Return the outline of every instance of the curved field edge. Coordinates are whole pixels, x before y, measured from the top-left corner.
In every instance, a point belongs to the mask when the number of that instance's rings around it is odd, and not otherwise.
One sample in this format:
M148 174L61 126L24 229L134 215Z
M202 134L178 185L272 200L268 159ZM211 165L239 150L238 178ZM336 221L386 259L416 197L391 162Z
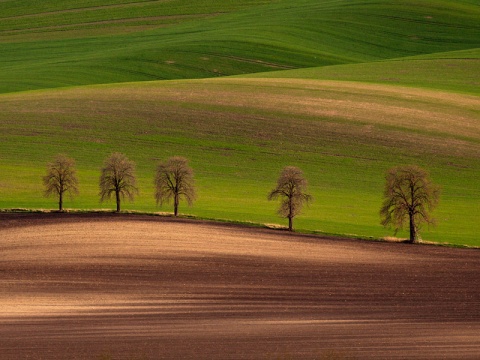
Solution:
M363 83L371 83L446 91L476 95L480 95L480 49L473 49L465 51L456 51L409 58L404 58L366 63L328 66L251 74L238 76L250 78L288 78L343 81L353 81Z
M175 217L172 213L164 212L145 212L133 210L129 210L118 213L112 210L101 209L95 210L67 209L61 212L56 210L34 209L29 209L25 208L19 209L4 209L0 209L0 215L6 215L0 225L0 229L12 227L29 227L28 216L43 215L42 220L51 223L58 221L66 221L70 217L72 222L82 216L99 219L107 218L112 219L141 220L147 217L156 217L166 220L179 222L183 222L194 225L200 225L204 224L218 226L260 229L266 229L278 231L279 235L286 234L294 236L299 236L306 235L309 239L328 240L351 240L381 242L392 243L403 243L412 245L407 238L400 238L391 236L387 236L382 238L376 238L369 236L356 236L343 234L323 233L318 231L296 230L289 232L287 226L278 224L262 223L258 223L243 221L235 221L230 219L210 218L181 214ZM420 245L439 246L469 249L480 249L480 246L433 242L431 241L418 240L414 245ZM19 216L20 221L12 221L7 217L11 215L14 216ZM21 219L23 215L26 219Z
M98 201L98 175L103 159L112 152L121 151L137 163L137 172L141 194L134 203L125 203L125 210L156 212L152 181L156 163L176 154L189 158L197 180L198 200L191 209L181 205L180 212L200 217L259 223L284 224L275 213L277 204L266 199L281 169L287 165L299 166L305 173L315 200L295 221L294 226L298 230L378 238L393 235L393 231L380 227L378 212L380 207L384 173L391 166L411 163L423 166L432 173L433 180L444 188L437 214L438 227L423 230L423 240L478 246L478 204L480 197L478 181L480 150L479 100L476 96L381 85L294 79L226 79L138 83L44 91L0 96L1 107L0 180L0 208L55 208L55 200L42 198L41 179L47 162L57 153L65 153L77 160L81 195L73 200L66 199L65 207L75 209L93 209L111 207L111 203L100 205ZM160 211L170 211L165 205Z

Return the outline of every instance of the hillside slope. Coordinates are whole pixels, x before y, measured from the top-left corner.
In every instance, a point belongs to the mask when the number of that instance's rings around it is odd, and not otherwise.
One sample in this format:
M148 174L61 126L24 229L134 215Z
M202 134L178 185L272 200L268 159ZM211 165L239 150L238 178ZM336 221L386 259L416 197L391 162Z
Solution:
M128 33L169 26L193 20L203 19L269 3L277 0L228 0L220 2L215 1L193 0L187 2L180 0L171 0L167 1L157 0L65 0L61 1L47 0L40 2L34 2L27 0L3 0L0 4L0 42L29 41L43 39L58 39Z
M282 167L289 165L299 166L305 173L315 200L295 222L295 228L311 231L379 237L392 235L393 231L380 227L378 213L380 205L385 171L393 165L416 163L430 171L435 182L442 186L441 204L437 212L438 228L424 228L424 240L478 245L480 189L477 182L480 169L480 99L476 96L396 86L306 79L222 78L216 79L143 82L0 95L0 208L55 208L55 200L42 198L41 180L47 162L60 152L77 159L81 195L73 200L66 199L65 208L87 209L112 208L112 203L99 204L98 191L99 170L105 157L118 150L136 162L140 194L133 204L125 203L125 209L148 211L172 211L170 206L156 207L153 195L153 174L157 162L174 155L187 156L195 172L199 199L191 210L182 204L179 212L209 218L284 224L275 211L277 204L266 199Z
M354 64L338 65L308 68L243 75L240 77L253 78L270 78L315 79L372 83L405 86L471 94L480 96L480 48L475 49L438 53L388 60Z
M155 163L176 154L189 158L196 174L199 197L192 210L182 207L180 211L202 217L261 223L282 223L275 213L276 205L265 199L283 165L297 165L305 171L315 201L295 223L296 229L377 238L393 234L378 224L384 172L393 165L414 164L427 168L443 190L437 228L424 229L425 240L479 246L480 100L480 9L476 1L374 1L254 0L217 2L147 1L93 0L37 3L0 1L0 15L9 21L0 23L0 197L0 208L53 208L54 201L41 197L41 180L47 162L60 152L77 159L82 195L65 203L66 208L89 209L112 206L98 203L98 174L103 159L113 151L123 152L137 163L140 196L124 209L147 211L170 211L169 207L157 208L153 198L152 179ZM236 78L192 79L240 73ZM151 81L158 79L178 79L171 81ZM153 8L160 12L151 18ZM74 85L87 86L54 89Z
M200 6L198 2L186 8L179 2L173 2L169 8L161 1L138 2L133 13L132 5L119 1L109 1L110 6L91 0L86 11L54 7L45 9L24 7L13 11L11 1L0 2L0 32L0 92L7 92L64 86L146 80L209 77L293 68L364 62L480 47L480 7L472 1L429 1L423 2L378 0L373 2L336 0L318 2L317 0L245 1L238 5L228 2L220 8L225 14L214 13L216 1ZM126 29L125 24L109 29L115 21L139 22L138 27ZM183 18L175 21L170 16Z

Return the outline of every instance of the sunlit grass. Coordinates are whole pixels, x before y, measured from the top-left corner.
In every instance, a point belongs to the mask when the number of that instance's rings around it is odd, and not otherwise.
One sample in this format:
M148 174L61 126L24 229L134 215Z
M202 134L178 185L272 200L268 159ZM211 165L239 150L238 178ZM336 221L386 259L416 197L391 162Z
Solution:
M180 212L201 217L283 225L285 221L276 215L277 203L267 201L266 196L275 184L279 171L288 164L302 168L310 184L310 191L315 200L293 224L299 230L377 238L394 234L378 225L384 172L393 165L414 163L429 170L434 181L443 187L442 200L437 212L438 228L424 229L423 238L427 240L473 245L477 243L480 194L478 183L480 150L478 114L480 105L478 98L458 94L418 91L406 88L348 83L343 87L336 83L310 80L266 79L232 79L162 82L146 84L117 85L5 95L1 96L0 191L0 208L55 208L55 200L42 198L41 179L47 162L59 152L77 159L81 195L73 200L65 199L65 208L85 209L114 208L114 203L99 204L98 179L103 159L114 151L121 151L137 163L140 193L134 203L125 203L123 209L128 210L172 212L171 206L156 207L153 195L153 176L156 163L174 155L184 156L189 159L197 180L198 200L191 209L180 204ZM373 111L379 105L383 111ZM438 114L456 114L442 117Z
M41 180L47 162L60 152L77 160L81 196L65 200L65 206L75 209L114 209L114 203L98 203L98 178L103 158L118 150L136 162L140 193L134 203L125 202L123 209L151 212L172 210L167 206L157 208L153 196L153 175L156 163L173 155L187 156L196 174L199 198L191 209L181 203L180 212L200 217L273 224L285 224L276 214L277 204L266 199L282 167L292 164L303 169L315 200L293 224L298 230L378 238L394 234L378 225L384 172L393 165L414 164L425 167L443 190L436 228L424 229L423 236L426 240L478 246L480 189L477 182L480 169L479 85L480 11L475 1L381 1L373 2L344 0L322 1L310 0L174 1L164 2L111 0L57 1L32 2L7 0L0 3L0 93L0 104L0 208L55 208L55 200L42 197ZM234 74L247 77L203 80L153 81L171 79L213 78ZM120 82L124 85L67 87Z

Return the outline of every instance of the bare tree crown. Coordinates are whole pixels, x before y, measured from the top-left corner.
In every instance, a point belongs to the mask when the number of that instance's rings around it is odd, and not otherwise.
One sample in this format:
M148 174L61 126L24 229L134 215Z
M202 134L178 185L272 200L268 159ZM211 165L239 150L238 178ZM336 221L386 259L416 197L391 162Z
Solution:
M134 201L134 197L138 192L138 188L136 187L135 164L134 162L129 160L124 154L118 153L114 153L106 159L102 168L99 184L101 201L107 200L111 198L112 194L115 194L117 203L117 211L120 211L120 199L127 197L130 201Z
M79 194L78 185L78 180L76 175L75 162L74 160L62 154L58 154L53 161L47 164L47 173L43 178L43 182L45 189L44 194L45 198L54 195L59 197L59 210L63 211L63 194L68 193L72 197Z
M380 212L381 220L381 224L385 226L393 226L396 232L404 227L407 222L409 223L410 235L410 242L414 242L417 238L421 223L434 224L434 220L431 216L431 211L438 205L440 193L440 189L437 185L433 184L428 173L423 169L417 166L410 165L394 167L388 170L385 177L386 181L384 191L384 200Z
M308 203L312 200L312 196L305 193L308 183L306 179L304 178L303 173L299 168L292 166L287 166L282 171L278 179L276 188L271 191L268 196L268 200L274 200L278 198L282 199L278 212L280 216L285 217L289 219L289 230L292 230L292 221L294 217L300 213L304 203Z
M184 198L190 207L196 198L196 194L194 182L193 171L189 166L186 158L178 156L169 158L166 162L161 163L157 166L156 175L154 180L155 190L155 194L154 194L157 204L161 205L164 203L169 203L172 199L174 203L174 215L177 216L180 199Z

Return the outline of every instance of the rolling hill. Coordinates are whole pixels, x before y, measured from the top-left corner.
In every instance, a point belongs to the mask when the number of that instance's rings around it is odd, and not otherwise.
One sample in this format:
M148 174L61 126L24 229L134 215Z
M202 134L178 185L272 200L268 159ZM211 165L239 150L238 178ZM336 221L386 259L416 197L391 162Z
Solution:
M188 157L196 173L199 198L192 210L183 207L181 211L204 217L246 221L277 223L281 221L275 214L276 204L266 202L266 195L273 186L280 169L286 165L297 165L304 170L316 200L298 220L296 227L330 233L343 233L380 237L393 233L378 226L378 210L380 206L384 171L395 164L416 163L430 170L435 181L443 186L442 204L438 212L439 226L427 232L429 239L474 244L478 225L480 130L478 119L480 104L477 96L414 89L396 86L302 79L245 79L225 78L124 84L9 94L0 97L2 133L1 145L2 191L1 207L54 207L54 201L41 198L40 181L46 164L56 153L63 152L77 158L82 195L65 206L76 208L99 208L98 197L97 181L103 158L113 151L121 151L137 162L141 194L128 208L146 211L171 211L168 206L158 210L154 205L152 179L156 162L177 154Z
M437 214L438 227L423 230L425 240L479 246L480 101L479 96L480 7L473 1L384 1L273 1L207 2L101 1L46 1L41 5L9 1L0 2L0 110L0 208L54 208L54 201L42 197L40 180L47 162L57 153L65 153L77 159L81 195L65 204L68 208L89 209L110 206L98 204L98 179L101 162L111 152L120 150L136 162L141 194L127 209L145 211L170 211L169 207L155 208L152 182L155 163L175 154L188 157L196 174L199 198L192 209L181 208L181 212L201 217L260 223L281 223L275 212L276 205L265 200L283 165L297 165L305 171L315 201L296 221L298 230L379 238L393 233L378 224L384 173L391 165L414 163L427 168L444 190Z
M131 3L126 1L108 1L58 2L50 1L34 6L25 1L20 7L17 1L0 1L0 92L6 92L76 85L150 80L200 78L294 68L368 62L410 56L476 48L480 47L479 6L473 1L425 1L420 5L414 1L392 1L378 0L373 2L337 0L325 1L308 0L252 1L218 3L214 1L174 2L148 1ZM131 22L136 25L129 29Z
M450 52L380 61L354 64L341 65L307 68L293 70L251 74L246 76L250 78L292 78L349 81L405 86L416 88L432 89L476 95L480 95L480 48Z

